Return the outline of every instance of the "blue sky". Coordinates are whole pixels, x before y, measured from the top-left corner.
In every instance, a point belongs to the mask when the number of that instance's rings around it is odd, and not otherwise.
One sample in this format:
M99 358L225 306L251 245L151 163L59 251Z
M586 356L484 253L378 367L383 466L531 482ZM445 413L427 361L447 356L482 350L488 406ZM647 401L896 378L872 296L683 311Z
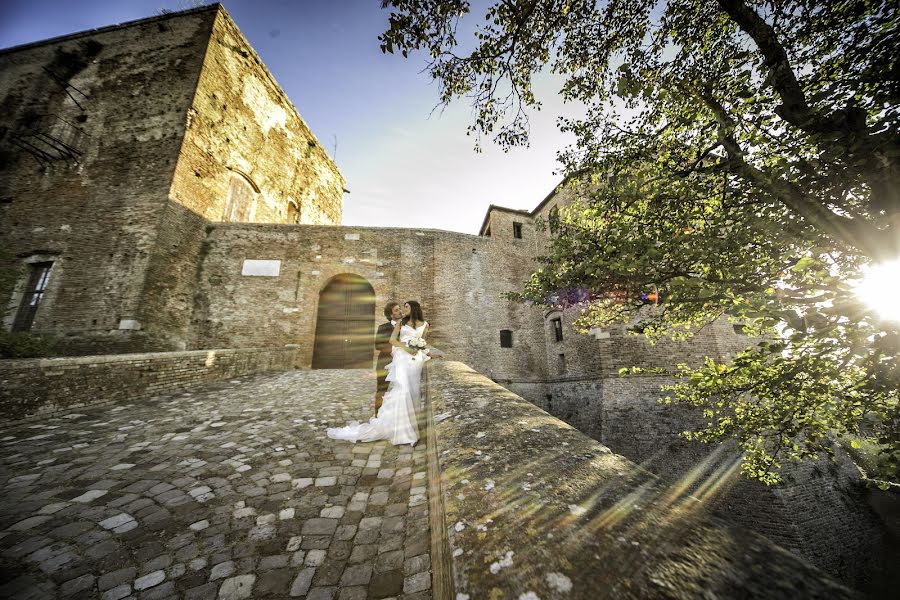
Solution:
M505 153L488 141L479 155L466 131L472 115L465 100L433 113L439 89L421 72L426 62L420 55L408 59L380 53L377 37L387 26L388 15L377 0L229 0L222 2L322 144L335 159L347 181L343 218L344 225L423 227L476 234L489 204L532 210L560 180L555 153L569 141L556 130L555 117L563 107L557 95L558 82L542 76L537 93L545 108L532 116L532 147ZM0 3L0 48L156 15L161 9L181 10L197 4L189 0L6 0ZM480 20L484 10L476 10L469 20Z

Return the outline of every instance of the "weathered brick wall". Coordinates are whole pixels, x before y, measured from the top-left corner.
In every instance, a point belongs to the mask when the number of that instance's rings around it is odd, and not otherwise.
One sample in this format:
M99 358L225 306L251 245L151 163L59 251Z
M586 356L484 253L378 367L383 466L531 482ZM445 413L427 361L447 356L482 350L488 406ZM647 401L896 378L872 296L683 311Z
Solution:
M295 368L296 350L292 348L236 349L125 355L0 361L0 418L7 420L20 420L102 403L130 403L165 393L226 378Z
M142 328L140 334L143 348L157 351L180 350L197 347L193 342L192 315L196 298L200 264L206 249L207 221L179 204L169 201L160 215L157 239L151 253L151 258L140 300L138 318Z
M179 202L210 221L236 220L225 214L232 178L251 180L240 221L262 223L341 224L344 180L337 168L231 18L219 8L188 119L188 127L170 195ZM291 212L291 202L298 212Z
M486 238L428 230L346 227L283 226L223 224L211 227L201 271L194 317L197 347L298 344L303 365L311 362L320 293L334 276L349 272L363 277L373 286L376 296L376 324L381 322L380 309L387 301L420 300L431 327L431 341L451 355L491 374L544 375L543 344L539 314L528 308L502 301L499 294L513 289L529 270L527 262L516 260L516 251ZM243 260L281 260L278 277L242 276ZM500 348L499 330L514 329L514 348Z
M496 378L529 376L546 377L546 366L543 356L544 341L540 326L540 310L508 302L500 296L505 292L517 290L533 268L530 258L517 244L506 244L493 238L482 238L446 233L435 233L434 294L439 307L445 337L439 341L448 349L454 360L460 360L486 375ZM512 348L502 348L500 344L500 330L512 330Z
M4 325L9 326L27 276L25 261L29 255L45 255L55 262L46 295L35 320L33 332L60 336L61 351L73 353L126 350L133 347L129 332L118 331L120 320L137 319L146 270L156 239L157 223L164 208L184 129L184 124L216 11L207 9L143 20L125 27L113 27L0 51L0 197L0 238L10 255L4 265L19 270L19 284L12 296L0 300L9 311ZM42 165L13 142L16 138L35 143L33 132L56 134L81 152L77 163L58 160ZM83 107L83 112L45 69L53 71Z

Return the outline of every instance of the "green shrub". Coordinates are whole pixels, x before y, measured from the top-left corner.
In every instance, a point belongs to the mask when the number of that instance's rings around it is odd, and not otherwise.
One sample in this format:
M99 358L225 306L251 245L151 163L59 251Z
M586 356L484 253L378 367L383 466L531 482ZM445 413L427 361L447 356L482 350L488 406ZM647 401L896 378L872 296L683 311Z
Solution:
M36 335L26 332L14 332L0 331L0 358L5 359L38 358L52 356L55 343L53 339Z

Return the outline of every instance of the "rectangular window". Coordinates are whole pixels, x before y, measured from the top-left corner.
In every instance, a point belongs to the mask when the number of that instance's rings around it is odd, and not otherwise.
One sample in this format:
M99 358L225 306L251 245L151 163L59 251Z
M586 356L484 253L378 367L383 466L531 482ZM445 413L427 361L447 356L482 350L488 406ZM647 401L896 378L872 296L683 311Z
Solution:
M514 238L518 239L522 239L522 223L518 222L514 222L513 225L513 230Z
M562 323L560 317L552 320L553 325L554 329L555 339L558 343L563 340L563 332Z
M12 331L27 331L31 329L37 310L45 292L53 262L42 262L29 265L30 269L29 278L24 295L12 327Z
M512 348L512 330L500 330L500 344L502 348Z
M566 373L567 368L566 363L565 354L561 353L558 356L558 371L560 375Z

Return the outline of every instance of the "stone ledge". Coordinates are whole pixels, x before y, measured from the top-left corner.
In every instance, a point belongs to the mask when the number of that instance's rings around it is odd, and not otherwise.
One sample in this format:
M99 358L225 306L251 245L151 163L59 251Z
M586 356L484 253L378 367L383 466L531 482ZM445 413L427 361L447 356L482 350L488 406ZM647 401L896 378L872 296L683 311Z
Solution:
M702 504L716 494L720 480L686 480L667 487L650 473L459 362L429 363L427 385L440 479L432 483L442 502L452 584L446 596L458 600L481 598L584 599L614 598L619 599L731 597L752 598L855 598L859 595L757 534L721 525L706 513Z
M294 369L298 353L297 348L256 348L252 349L228 349L18 360L0 361L0 420L14 422L68 412L88 406L133 402L174 391L227 378L244 376L262 372Z
M184 351L135 353L79 356L73 357L59 357L28 359L8 359L0 360L0 373L15 369L39 367L44 368L64 367L78 365L139 362L143 361L176 360L213 356L218 357L241 354L257 354L261 352L289 352L294 350L294 346L282 348L226 348Z

